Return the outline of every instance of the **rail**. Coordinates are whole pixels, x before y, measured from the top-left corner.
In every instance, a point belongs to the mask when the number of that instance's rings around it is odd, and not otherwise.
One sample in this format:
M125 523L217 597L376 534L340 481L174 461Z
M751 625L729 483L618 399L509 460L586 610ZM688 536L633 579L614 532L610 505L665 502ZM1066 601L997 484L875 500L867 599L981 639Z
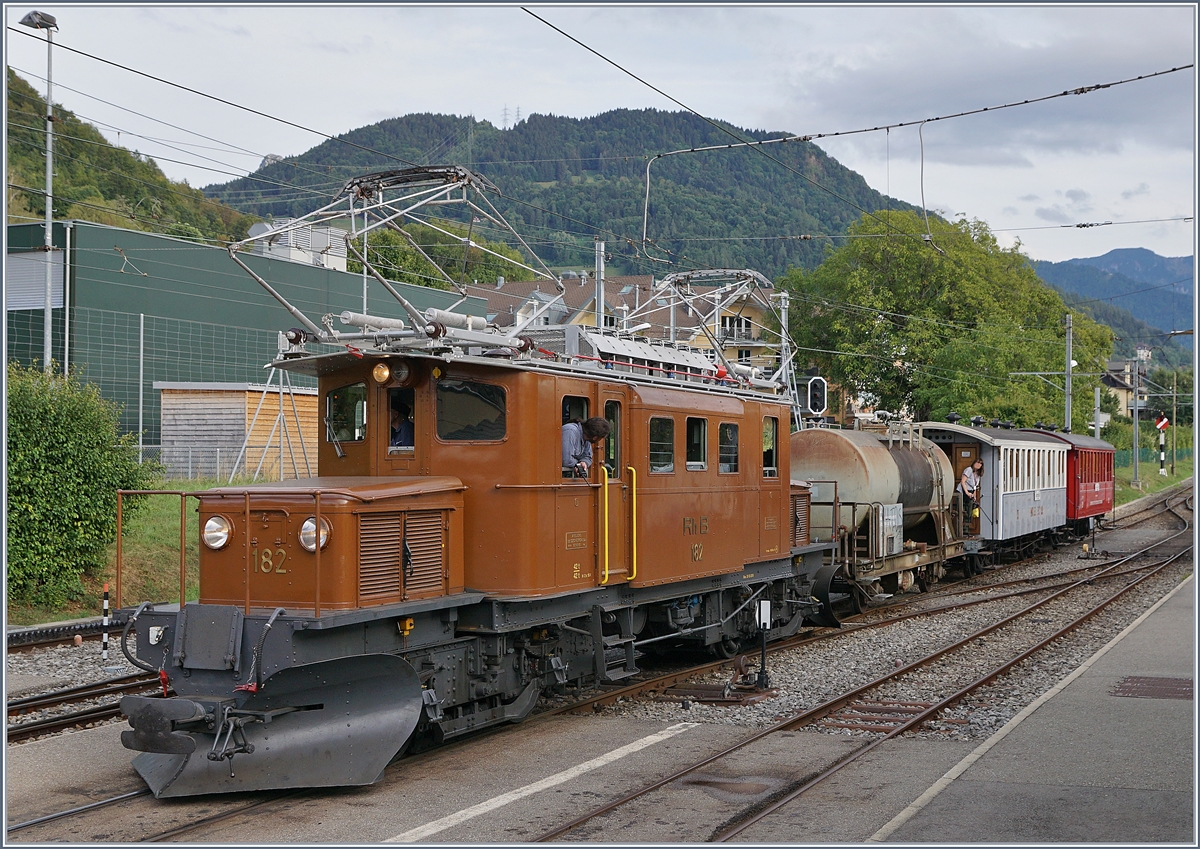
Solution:
M187 575L186 546L187 539L186 506L188 498L200 499L199 493L176 490L128 490L122 489L117 491L116 518L116 549L115 602L117 610L123 607L123 502L125 496L173 495L180 497L179 607L181 611L186 604L186 579ZM314 614L316 618L321 618L321 552L326 535L322 533L321 504L321 494L319 490L311 494L314 499L315 544L314 553ZM250 493L247 489L243 494L244 577L244 614L249 615L251 607L250 579L252 571L252 563L249 528L251 523Z

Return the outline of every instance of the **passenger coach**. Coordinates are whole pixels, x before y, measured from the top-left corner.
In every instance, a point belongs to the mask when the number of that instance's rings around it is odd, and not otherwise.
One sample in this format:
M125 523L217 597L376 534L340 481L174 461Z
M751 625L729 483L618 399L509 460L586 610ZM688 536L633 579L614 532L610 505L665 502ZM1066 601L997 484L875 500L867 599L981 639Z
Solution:
M1084 435L1026 429L1022 432L1045 435L1067 444L1067 479L1068 485L1066 517L1071 528L1077 534L1082 535L1090 532L1095 519L1111 511L1114 505L1114 446L1100 439Z
M969 530L974 539L967 539L968 551L975 545L981 553L1024 550L1043 536L1067 524L1067 443L1047 433L968 426L927 421L922 426L923 435L942 448L951 459L957 482L965 468L979 459L984 462L984 474L981 485L980 516L972 522Z

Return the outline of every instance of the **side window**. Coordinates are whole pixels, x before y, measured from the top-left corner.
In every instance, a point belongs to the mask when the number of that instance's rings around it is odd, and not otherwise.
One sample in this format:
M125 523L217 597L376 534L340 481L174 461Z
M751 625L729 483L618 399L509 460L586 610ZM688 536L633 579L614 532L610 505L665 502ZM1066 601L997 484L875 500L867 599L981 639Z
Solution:
M366 435L366 409L367 389L365 383L361 382L337 388L327 393L326 416L326 441L347 442L356 442L364 440Z
M621 409L620 402L610 400L605 402L604 409L604 417L610 425L610 433L605 442L605 462L611 469L610 478L621 478L623 468L621 462L620 445Z
M738 460L739 456L738 445L738 425L734 423L720 423L719 428L719 473L737 473L739 469Z
M564 396L562 402L562 417L561 424L566 424L573 421L580 422L586 420L589 416L589 399L585 397L575 396Z
M763 421L763 478L778 478L778 449L777 445L778 427L778 419L774 417L765 417Z
M707 418L689 417L686 420L686 469L695 471L707 469Z
M436 391L437 407L437 436L446 441L500 441L506 436L506 395L503 387L463 380L443 380L438 382Z
M650 473L672 473L674 469L674 420L670 418L652 417L649 423L649 455Z
M415 394L412 388L388 390L389 416L389 441L388 454L410 453L414 451L415 441L414 406Z

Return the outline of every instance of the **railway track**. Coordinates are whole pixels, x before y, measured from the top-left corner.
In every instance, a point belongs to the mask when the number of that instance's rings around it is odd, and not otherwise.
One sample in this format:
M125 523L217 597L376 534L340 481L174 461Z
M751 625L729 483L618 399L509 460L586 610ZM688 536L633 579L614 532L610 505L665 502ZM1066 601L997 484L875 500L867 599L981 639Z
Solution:
M1057 595L1069 589L1101 580L1115 579L1154 569L1153 574L1165 567L1165 562L1128 566L1130 562L1159 546L1165 545L1176 537L1170 537L1127 556L1033 577L1024 577L972 587L963 586L968 580L947 585L944 591L916 596L915 600L931 599L937 601L956 596L991 593L997 590L1008 590L1002 595L990 595L923 610L913 610L876 619L870 618L881 611L876 609L845 620L848 627L841 629L821 629L773 645L768 649L772 653L787 651L861 630L878 628L918 616L928 616L959 609L963 607L1028 594L1051 591ZM525 721L529 724L565 714L597 710L623 699L630 699L639 695L658 693L696 676L732 668L737 659L712 662L655 676L544 711ZM144 838L144 843L170 840L249 811L269 803L303 796L316 792L311 789L273 794L268 798L259 798L247 804ZM835 705L833 700L803 715L791 718L779 726L758 732L730 749L691 767L654 786L659 786L707 764L775 731L784 730L783 725L796 729L817 720L816 714L824 710L823 716L833 714L858 698L860 706L865 704L859 696L848 693L839 698L844 704ZM11 833L148 795L148 791L138 791L10 826L6 832ZM935 705L918 705L919 711L915 711L909 706L910 721L883 739L889 739L922 724L945 709L948 703ZM563 827L538 838L543 842L564 834L586 821L653 790L648 786L602 810L594 811ZM130 680L123 684L117 679L92 686L139 686L144 689L158 684L156 679L137 681L138 676L127 676ZM931 657L910 664L871 684L877 685L886 680L893 680L935 659ZM503 729L493 729L451 745L463 745L494 733L503 733ZM1155 515L1173 511L1169 499L1156 505L1159 509ZM1191 496L1176 500L1175 506L1191 505ZM1134 581L1111 597L1115 599L1139 582ZM1028 585L1040 581L1059 581L1059 583L1032 587ZM1047 602L1043 599L1027 607L1026 613ZM966 643L977 638L980 634L973 634L961 642ZM956 695L958 701L972 690L965 690ZM1043 641L1043 645L1057 639L1057 633ZM883 721L883 713L876 712L876 724ZM993 680L1004 672L996 671L986 680ZM61 717L64 726L68 726L70 717ZM29 701L48 698L48 696L30 697ZM1190 547L1173 556L1177 557L1189 551ZM1006 669L1019 662L1019 658L1011 662ZM1148 515L1137 523L1146 521L1153 516ZM1078 626L1078 621L1062 631ZM112 716L120 715L118 706ZM864 696L869 687L861 688ZM88 688L72 688L82 692ZM76 717L75 722L86 721ZM816 778L809 785L818 783ZM982 681L975 688L987 682Z
M1176 535L1111 563L1100 575L1084 577L1000 620L906 665L753 734L666 777L625 794L535 838L533 842L547 842L560 839L596 817L610 813L665 786L725 758L755 742L779 732L794 731L826 720L833 727L851 727L860 732L876 732L874 739L838 760L818 775L802 783L762 807L720 827L708 840L721 843L740 835L890 739L915 730L1083 624L1144 581L1192 551L1192 545L1137 570L1147 572L1089 606L1088 610L1016 655L1007 658L986 673L976 677L936 701L912 700L878 694L882 689L972 645L982 637L1020 621L1074 590L1092 588L1097 577L1116 577L1122 565L1190 531L1190 521L1176 513L1186 527Z

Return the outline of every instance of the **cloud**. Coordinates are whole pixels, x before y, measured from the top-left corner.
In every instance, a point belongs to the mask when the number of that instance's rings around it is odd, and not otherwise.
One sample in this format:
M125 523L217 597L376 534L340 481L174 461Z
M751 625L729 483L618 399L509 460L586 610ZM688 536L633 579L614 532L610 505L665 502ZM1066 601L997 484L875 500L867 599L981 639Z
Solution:
M1053 223L1063 224L1070 223L1071 219L1058 206L1052 208L1044 207L1040 207L1035 210L1035 214L1037 218Z
M1129 200L1137 196L1149 194L1149 187L1147 183L1142 182L1135 188L1121 192L1121 197L1126 200Z
M1018 199L1024 202L1036 202L1041 200L1040 196L1033 194L1027 194L1022 196Z
M1185 63L1194 53L1193 9L1131 8L984 9L947 7L918 9L836 9L841 28L818 26L798 35L784 100L803 132L856 129L926 119L1031 99L1150 73ZM1030 153L1040 150L1080 154L1117 152L1135 140L1173 149L1192 147L1194 86L1191 72L1180 72L1123 85L924 125L925 160L1025 167ZM916 135L915 128L892 130L891 158L919 158L919 144L898 144L899 137ZM858 11L865 17L850 26Z
M1071 189L1064 193L1067 198L1077 205L1085 202L1090 198L1090 193L1081 189Z

